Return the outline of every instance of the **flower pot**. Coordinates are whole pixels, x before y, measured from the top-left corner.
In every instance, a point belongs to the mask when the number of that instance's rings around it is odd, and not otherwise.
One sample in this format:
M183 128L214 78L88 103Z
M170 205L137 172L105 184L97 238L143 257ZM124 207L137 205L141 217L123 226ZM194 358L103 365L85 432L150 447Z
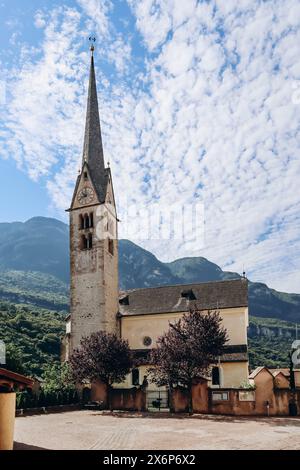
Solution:
M15 417L16 405L16 393L0 393L0 450L13 450L14 430Z

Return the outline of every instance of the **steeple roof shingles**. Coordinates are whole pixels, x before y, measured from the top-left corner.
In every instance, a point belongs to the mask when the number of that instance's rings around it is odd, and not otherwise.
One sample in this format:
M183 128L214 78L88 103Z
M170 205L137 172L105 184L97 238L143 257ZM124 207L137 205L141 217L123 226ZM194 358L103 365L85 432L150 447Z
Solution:
M88 94L85 129L83 151L82 165L87 164L89 169L89 173L98 196L100 202L104 202L109 174L109 169L106 169L104 165L104 160L99 113L98 103L96 82L94 62L93 52L91 55L91 59Z

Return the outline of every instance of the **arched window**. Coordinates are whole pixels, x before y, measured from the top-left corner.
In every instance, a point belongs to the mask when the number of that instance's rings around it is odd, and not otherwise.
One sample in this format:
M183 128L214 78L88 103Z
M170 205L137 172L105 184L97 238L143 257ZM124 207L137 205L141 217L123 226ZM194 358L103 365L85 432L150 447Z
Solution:
M88 247L88 240L86 236L84 235L81 236L81 241L80 246L82 250L86 250Z
M212 368L212 385L220 385L220 370L218 366Z
M82 214L79 215L79 225L80 229L84 229L93 228L94 224L93 216L93 212L90 213Z
M93 241L92 235L90 232L87 239L87 247L88 249L92 249Z
M140 377L139 370L138 368L134 368L133 370L132 368L132 385L136 386L140 385Z
M92 211L89 215L89 227L92 228L93 228L93 213Z
M114 247L113 240L109 239L108 239L108 250L111 255L115 254L114 253Z
M84 227L85 229L89 228L89 216L90 215L86 214L84 216Z

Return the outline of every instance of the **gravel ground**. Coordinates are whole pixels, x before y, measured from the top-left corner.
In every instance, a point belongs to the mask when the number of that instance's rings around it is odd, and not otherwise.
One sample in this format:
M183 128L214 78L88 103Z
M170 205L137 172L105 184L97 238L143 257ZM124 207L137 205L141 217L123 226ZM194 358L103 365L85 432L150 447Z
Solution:
M139 449L150 450L223 449L300 449L300 418L254 418L232 417L205 415L195 415L191 417L183 415L173 417L156 414L150 415L123 413L111 415L107 413L83 410L53 414L22 417L16 418L15 437L15 449L70 449L135 450Z

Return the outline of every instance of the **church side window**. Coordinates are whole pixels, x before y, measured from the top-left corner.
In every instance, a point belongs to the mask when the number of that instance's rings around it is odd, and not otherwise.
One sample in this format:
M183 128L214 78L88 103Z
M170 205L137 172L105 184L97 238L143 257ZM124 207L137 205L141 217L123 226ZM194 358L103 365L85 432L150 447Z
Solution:
M139 370L138 368L134 368L133 370L132 368L132 385L136 386L140 385L140 375Z
M219 367L213 367L212 370L212 385L220 385L220 371Z

